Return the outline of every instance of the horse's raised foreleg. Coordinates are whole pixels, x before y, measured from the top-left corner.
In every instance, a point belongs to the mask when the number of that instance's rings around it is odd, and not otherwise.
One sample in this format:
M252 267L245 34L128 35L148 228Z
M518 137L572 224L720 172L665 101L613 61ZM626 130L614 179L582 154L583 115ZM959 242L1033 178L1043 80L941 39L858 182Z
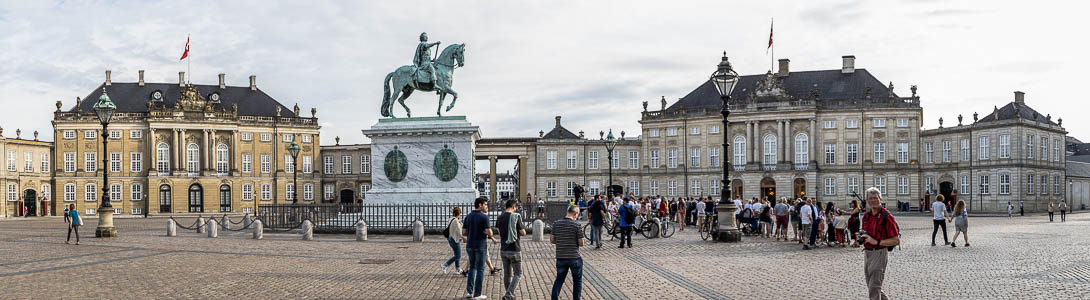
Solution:
M406 111L407 117L411 118L411 111L407 106L404 101L412 94L413 90L414 89L408 88L404 90L402 96L398 98L398 101L401 105Z
M457 93L453 91L448 89L446 93L450 93L453 97L451 102L447 108L446 107L446 111L450 111L454 106L456 102L458 95ZM440 106L442 105L440 102Z

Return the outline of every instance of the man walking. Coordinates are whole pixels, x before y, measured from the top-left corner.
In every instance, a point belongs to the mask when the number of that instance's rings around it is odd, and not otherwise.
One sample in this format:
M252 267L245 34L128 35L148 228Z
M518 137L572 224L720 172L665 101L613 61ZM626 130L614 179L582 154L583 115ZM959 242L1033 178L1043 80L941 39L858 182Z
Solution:
M1024 201L1020 199L1019 204L1020 216L1024 216Z
M777 240L784 239L782 240L787 241L787 234L788 214L789 208L786 202L786 198L781 198L778 204L775 205L774 210L776 221L775 227L776 227L775 233Z
M815 209L811 206L811 202L808 198L804 198L803 202L804 204L799 209L802 232L802 237L804 246L803 250L810 250L815 244L816 229L812 225L817 223L813 222L816 215Z
M868 289L869 299L876 300L889 299L881 290L888 261L888 248L899 244L899 229L893 216L881 206L881 192L873 186L865 191L869 209L863 217L861 237L864 241L864 252L865 256L864 269L866 281Z
M505 289L505 293L502 299L507 300L514 300L517 287L521 272L520 238L526 234L521 215L515 212L517 200L508 200L505 204L505 211L497 219L497 226L500 233L501 241L501 253L502 267L504 271L503 280Z
M626 240L629 248L632 247L631 237L636 215L635 208L631 203L631 199L626 197L624 200L624 204L618 208L618 212L620 220L619 224L621 232L620 243L619 248L625 248Z
M600 195L596 195L590 204L588 211L589 217L591 224L591 237L590 235L591 244L596 244L595 250L600 249L602 244L601 235L602 228L604 224L605 214L606 210Z
M935 200L932 205L933 221L932 246L936 246L935 239L938 230L941 227L944 238L944 245L949 245L950 243L947 237L946 222L946 217L948 216L943 195L940 194L936 196Z
M1066 213L1066 211L1068 207L1065 200L1059 204L1059 208L1061 215L1061 222L1065 222L1066 218L1065 219Z
M553 227L553 233L550 239L550 243L555 244L555 251L557 274L553 286L550 299L557 300L569 271L571 272L573 281L572 288L572 299L576 300L580 299L582 283L582 270L583 262L578 251L580 247L584 245L584 239L581 228L575 219L579 213L578 207L574 206L568 206L565 218L554 222Z
M485 197L480 197L474 200L475 209L465 218L463 226L463 236L466 241L466 246L469 259L469 272L467 277L466 292L466 298L483 299L487 299L487 296L481 295L484 272L484 264L487 247L486 238L496 243L499 243L494 237L489 225L489 219L487 215L488 207L488 199Z

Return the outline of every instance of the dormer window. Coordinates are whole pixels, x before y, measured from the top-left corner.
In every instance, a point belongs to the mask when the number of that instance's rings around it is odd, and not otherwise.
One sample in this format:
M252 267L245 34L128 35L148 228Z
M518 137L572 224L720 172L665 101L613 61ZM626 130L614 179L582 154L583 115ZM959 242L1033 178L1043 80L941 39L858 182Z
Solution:
M150 96L153 101L159 101L159 102L163 101L163 94L160 90L156 90L152 92Z
M211 93L208 98L213 103L220 103L220 96L218 92L213 92L215 93Z

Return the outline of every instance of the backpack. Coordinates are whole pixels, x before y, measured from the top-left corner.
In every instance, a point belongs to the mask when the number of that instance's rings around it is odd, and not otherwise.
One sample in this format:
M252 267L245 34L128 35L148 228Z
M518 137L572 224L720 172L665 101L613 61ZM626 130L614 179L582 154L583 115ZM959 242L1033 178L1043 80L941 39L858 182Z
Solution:
M624 213L625 214L624 219L627 224L632 225L635 223L635 218L636 214L635 209L631 209L625 208ZM624 208L624 206L621 207Z
M443 231L443 236L446 238L450 238L450 229L449 231L450 226L455 219L456 218L451 218L447 225L446 226Z

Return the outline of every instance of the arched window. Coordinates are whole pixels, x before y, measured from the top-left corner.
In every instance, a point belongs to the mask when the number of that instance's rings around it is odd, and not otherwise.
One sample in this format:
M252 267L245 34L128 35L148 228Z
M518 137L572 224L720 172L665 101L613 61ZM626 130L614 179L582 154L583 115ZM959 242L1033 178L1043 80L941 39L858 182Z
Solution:
M777 143L777 136L769 134L764 137L763 148L764 157L762 162L766 165L774 165L778 162Z
M809 162L809 153L808 136L804 133L800 133L795 136L794 153L796 154L794 159L796 164L805 164Z
M198 144L192 143L187 145L186 156L187 167L186 168L187 172L192 176L196 176L199 172L200 168L200 150Z
M734 139L733 161L733 165L738 166L743 166L747 163L747 159L746 155L747 151L747 145L745 137L739 136Z
M229 170L228 163L229 152L227 144L218 144L216 151L216 168L219 175L227 175Z
M190 186L188 191L189 193L188 201L189 203L189 212L203 212L203 189L200 184L195 183Z
M231 190L230 185L224 184L219 187L219 196L220 212L231 212Z
M170 148L168 144L164 142L157 144L156 158L157 166L157 171L162 175L169 175L170 171Z
M159 193L160 213L171 213L171 198L172 198L170 185L164 184L160 186Z

